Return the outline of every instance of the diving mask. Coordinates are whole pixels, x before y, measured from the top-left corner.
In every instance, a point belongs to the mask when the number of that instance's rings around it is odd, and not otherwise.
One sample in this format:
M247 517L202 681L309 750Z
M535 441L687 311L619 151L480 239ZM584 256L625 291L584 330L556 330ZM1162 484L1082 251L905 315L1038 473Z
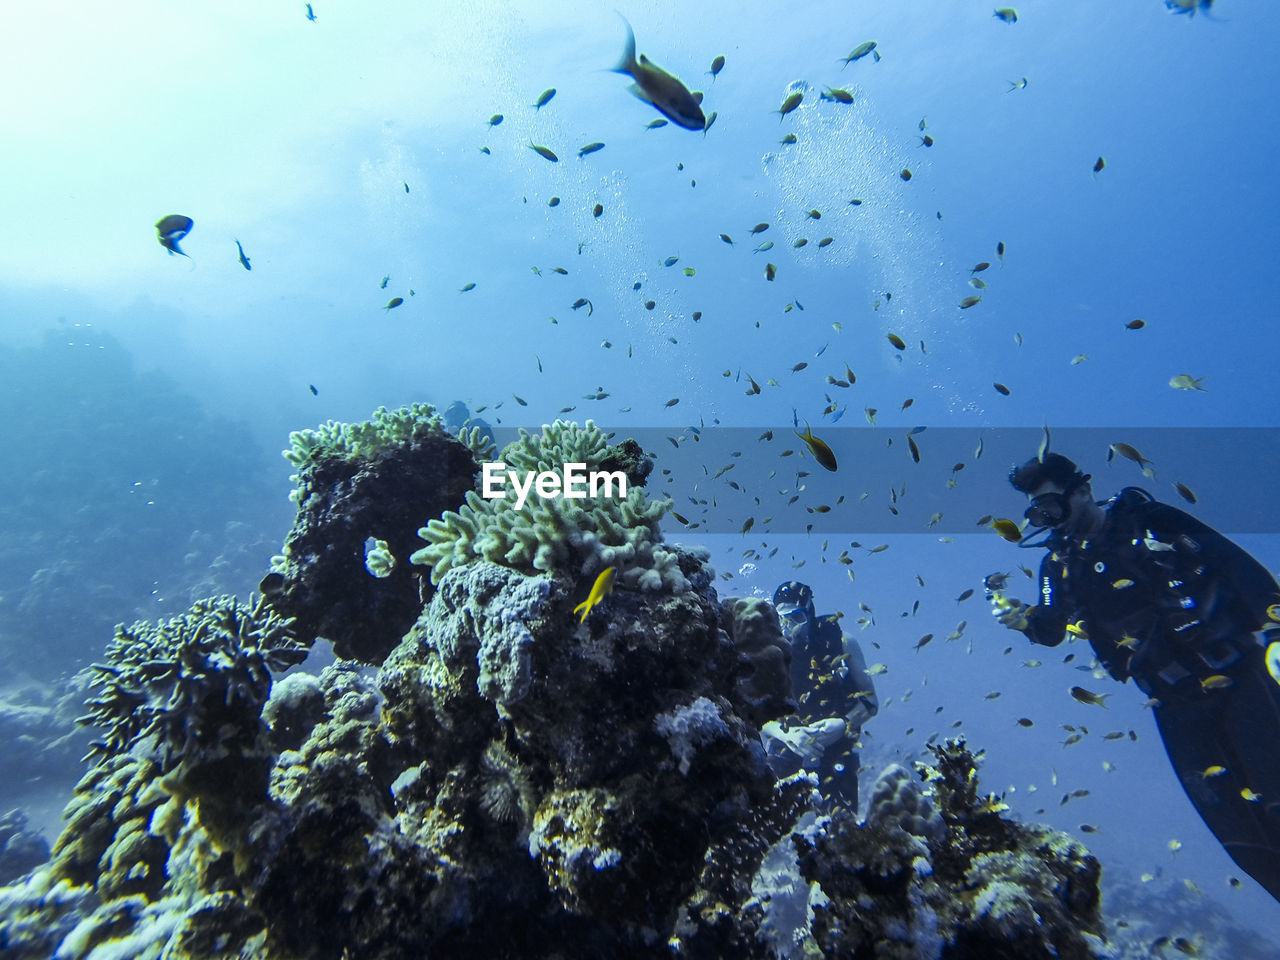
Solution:
M1039 528L1050 528L1060 526L1070 518L1072 512L1070 498L1075 491L1091 479L1091 475L1085 474L1074 478L1062 493L1048 492L1034 497L1024 514L1030 525Z

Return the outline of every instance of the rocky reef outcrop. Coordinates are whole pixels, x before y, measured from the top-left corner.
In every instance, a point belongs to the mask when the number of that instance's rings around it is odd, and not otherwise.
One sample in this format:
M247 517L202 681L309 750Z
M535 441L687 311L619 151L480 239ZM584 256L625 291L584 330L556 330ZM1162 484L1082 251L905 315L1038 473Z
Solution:
M524 434L504 460L540 464L551 448L583 454L588 465L623 464L635 484L625 503L582 500L565 509L477 504L472 450L443 432L429 409L415 408L295 437L291 459L300 466L299 522L260 599L204 601L179 620L119 629L96 673L86 721L103 728L49 860L0 892L0 951L17 958L222 958L623 957L1095 957L1099 943L1098 863L1068 837L1005 820L999 798L979 795L975 757L958 741L936 749L933 764L889 770L877 783L868 820L821 808L814 782L803 775L776 781L764 759L759 727L790 712L787 649L773 608L763 600L718 598L706 553L662 542L655 521L667 504L644 496L644 458L634 446L603 442L594 427L559 424L540 439ZM279 678L319 637L333 640L337 661L316 675L297 670ZM620 568L615 589L584 613L577 610L605 563ZM413 553L404 531L426 524L428 546ZM381 542L378 562L366 562L367 537Z

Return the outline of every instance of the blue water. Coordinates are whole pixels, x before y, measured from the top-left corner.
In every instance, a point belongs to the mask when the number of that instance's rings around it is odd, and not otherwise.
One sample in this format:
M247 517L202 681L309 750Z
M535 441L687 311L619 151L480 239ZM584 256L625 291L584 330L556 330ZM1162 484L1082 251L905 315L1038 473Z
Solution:
M1246 440L1214 457L1185 451L1145 479L1129 461L1104 462L1108 444L1145 428L1277 426L1276 128L1275 5L1219 0L1211 16L1173 16L1160 0L1022 5L1015 25L973 0L768 5L651 3L625 8L642 52L704 93L718 119L707 134L645 125L659 116L612 73L626 31L609 5L577 3L316 4L313 24L300 4L139 2L107 9L52 2L9 12L0 42L5 148L0 154L0 404L7 426L0 567L0 659L14 691L71 673L99 655L115 621L180 612L195 595L252 589L289 525L287 432L414 401L465 401L496 426L540 426L564 408L617 430L746 427L745 458L775 457L753 438L767 428L788 439L794 411L841 451L841 429L878 430L904 454L892 467L842 460L839 488L877 513L836 514L827 533L708 533L671 526L670 536L709 545L727 593L764 592L798 575L888 672L877 678L884 709L867 729L866 767L919 753L928 734L962 732L988 753L983 778L1023 816L1082 833L1117 884L1196 886L1195 901L1245 929L1275 927L1280 908L1230 862L1181 794L1138 690L1086 674L1087 647L1041 651L990 624L980 596L954 601L990 571L1013 571L1023 599L1033 593L1015 566L1039 561L973 525L979 513L1019 515L1018 498L1000 479L1013 460L1032 455L1042 424L1083 439L1072 449L1101 495L1135 482L1176 503L1175 479L1200 492L1196 513L1211 521L1240 487L1254 495L1270 486ZM969 437L1028 427L1023 453L988 452L957 477L966 499L937 531L914 520L886 534L890 490L938 489L939 477L905 456L905 431L916 424ZM52 836L70 782L16 756L0 805L28 805ZM1224 528L1273 570L1280 567L1276 518L1264 510ZM676 478L707 498L710 530L739 530L746 507L706 475ZM181 259L158 247L152 223L173 212L195 220ZM1074 702L1066 691L1077 683L1112 695L1107 711ZM853 548L855 581L834 558L851 540L891 546L877 555ZM1062 723L1091 727L1085 741L1064 749ZM795 488L795 461L779 461L775 488ZM870 38L883 59L838 60ZM826 86L848 87L852 106L819 100ZM1171 389L1176 374L1203 377L1204 392ZM806 96L788 117L775 112L791 88ZM743 569L743 550L778 553ZM705 73L718 53L728 61L715 81ZM530 105L549 86L558 93L541 111ZM594 140L607 147L579 160L576 149ZM980 260L987 290L967 284ZM857 385L831 386L849 365ZM964 639L941 641L964 618Z

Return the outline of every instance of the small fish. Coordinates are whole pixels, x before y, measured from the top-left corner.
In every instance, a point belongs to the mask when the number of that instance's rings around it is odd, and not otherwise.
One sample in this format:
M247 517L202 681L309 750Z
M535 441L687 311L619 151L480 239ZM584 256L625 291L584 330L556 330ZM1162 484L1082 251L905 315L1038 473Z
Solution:
M959 309L967 309L976 305L982 301L982 296L971 296L963 299L959 304Z
M1247 801L1253 803L1259 803L1263 800L1263 796L1247 787L1241 789L1240 796Z
M887 338L892 345L898 350L904 350L906 346L905 342L897 334L892 333L887 334Z
M577 310L584 306L588 306L588 317L593 313L593 304L589 299L580 297L570 305L572 310Z
M823 248L830 245L835 238L829 236L821 239L818 243L818 248Z
M1071 365L1077 365L1083 362L1088 359L1088 355L1083 353L1077 355L1070 360Z
M866 41L855 47L847 57L841 59L845 66L875 52L877 45L877 41ZM875 56L877 63L880 58L878 52Z
M312 384L308 384L309 388L313 395L318 397L318 389Z
M1128 322L1124 325L1126 329L1133 330L1139 330L1146 326L1146 322L1141 318L1137 318Z
M672 122L686 129L704 131L709 129L711 121L703 114L699 100L681 81L647 59L643 54L637 60L635 38L630 24L622 18L628 34L623 54L613 71L631 75L634 81L630 90L636 97L650 104Z
M1193 505L1197 503L1197 498L1192 490L1181 482L1174 482L1173 485L1180 496L1188 502Z
M1025 89L1029 83L1029 79L1024 76L1018 81L1008 81L1010 85L1008 92L1013 92L1017 90Z
M461 293L469 292L477 287L475 282L469 282L459 289L460 294Z
M711 68L708 72L713 78L717 77L725 65L726 59L723 55L718 55L713 60L711 64Z
M155 223L158 241L171 255L177 254L185 257L189 256L179 248L179 242L187 236L193 227L192 219L183 215L174 214L163 217Z
M1084 620L1079 620L1073 623L1067 623L1065 627L1066 632L1074 637L1082 639L1088 639L1089 635Z
M912 179L913 175L912 171L908 168L903 168L900 172L899 177L904 181L909 181Z
M306 3L305 6L306 10L305 15L307 20L311 22L316 22L318 18L314 12L311 3Z
M240 242L237 238L235 241L238 249L238 259L240 263L247 271L251 270L250 261L244 252Z
M1106 165L1105 157L1100 155L1095 162L1092 168L1094 175L1103 170Z
M661 128L667 125L670 122L663 118L657 118L646 124L646 129L652 130Z
M1110 460L1112 454L1117 454L1138 464L1140 468L1146 468L1148 464L1152 464L1154 462L1147 459L1134 447L1128 443L1119 442L1110 445L1110 453L1107 460Z
M798 141L798 137L793 133L787 133L779 142L780 145L795 145Z
M605 145L603 142L592 142L585 145L578 150L578 157L580 158L603 149Z
M402 297L395 297L388 301L387 305L383 308L386 312L401 305L404 302Z
M380 289L385 289L387 286L390 278L389 275L384 275L380 283Z
M777 111L780 115L780 122L788 114L796 109L802 103L804 96L803 92L795 91L786 97Z
M753 250L753 253L769 252L774 246L774 241L765 241Z
M992 385L996 391L1005 396L1009 396L1011 392L1007 386L1001 383L997 382Z
M504 118L502 114L498 113L491 116L488 121L488 126L492 127L502 123Z
M1005 245L1003 241L998 241L996 247L997 258L1002 262L1005 254Z
M931 135L926 134L918 138L920 141L920 146L927 148L934 146L935 140Z
M551 162L558 162L558 156L551 150L544 146L534 144L531 142L528 146L541 156Z
M594 607L600 603L606 595L612 593L616 574L616 567L611 566L606 568L598 575L591 588L587 598L573 609L574 614L581 611L580 622L584 622Z
M802 434L795 430L796 436L805 442L816 462L829 471L837 472L837 459L829 446L822 440L813 436L811 429L806 420L806 432Z
M1073 686L1070 690L1072 697L1082 704L1097 705L1106 708L1105 700L1111 696L1110 694L1099 695L1079 686Z
M820 94L820 100L826 100L836 102L843 104L852 104L854 101L854 95L846 89L840 88L827 88L826 91Z
M1021 532L1017 524L1013 520L1001 518L991 521L990 526L999 535L1008 542L1015 543L1019 542L1022 538Z
M1201 680L1200 684L1203 692L1207 692L1225 689L1233 685L1234 681L1230 677L1220 674L1215 674Z
M1011 7L1002 8L996 9L993 16L1007 23L1012 24L1018 22L1018 15L1015 9Z
M765 272L766 280L770 281L774 281L776 274L776 265L767 262Z
M677 405L679 402L679 398L672 398L667 401L663 406L668 408Z
M536 109L540 110L544 106L555 96L557 92L555 88L548 88L542 92L532 106Z
M604 206L600 203L596 203L593 208L592 214L594 218L598 218L602 215L604 211Z
M526 401L518 395L512 394L513 399L521 406L526 406L528 405Z
M1206 378L1204 377L1194 377L1188 374L1179 374L1171 378L1169 382L1171 388L1183 390L1197 390L1204 391L1207 389L1201 385Z

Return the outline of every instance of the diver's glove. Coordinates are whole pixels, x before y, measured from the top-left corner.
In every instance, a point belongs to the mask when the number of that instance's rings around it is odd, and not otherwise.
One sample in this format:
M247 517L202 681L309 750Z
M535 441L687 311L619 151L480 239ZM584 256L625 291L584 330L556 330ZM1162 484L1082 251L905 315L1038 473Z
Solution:
M998 591L992 591L988 598L992 606L992 615L1004 626L1010 629L1021 631L1025 631L1028 626L1030 607L1018 600L1008 598Z

